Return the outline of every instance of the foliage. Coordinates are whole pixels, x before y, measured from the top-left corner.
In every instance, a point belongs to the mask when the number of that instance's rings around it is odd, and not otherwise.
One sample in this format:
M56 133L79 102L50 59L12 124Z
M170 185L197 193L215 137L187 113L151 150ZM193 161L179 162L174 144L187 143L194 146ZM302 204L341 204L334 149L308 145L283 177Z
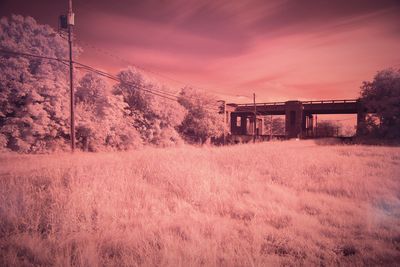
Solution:
M218 107L216 99L203 91L196 90L190 87L186 87L182 89L179 98L179 102L188 112L180 127L180 131L187 141L198 143L205 143L209 138L214 137L216 138L222 135L225 127L222 116L217 111Z
M179 103L155 96L148 91L169 91L169 89L149 80L135 69L130 68L120 72L118 76L122 81L113 88L101 78L93 74L87 74L75 83L76 125L77 147L90 151L108 150L113 149L124 150L140 146L145 143L161 146L174 145L183 142L176 130L185 117L186 111ZM70 111L68 67L60 61L8 55L0 57L0 146L0 150L11 150L21 152L42 152L68 148L69 140L70 122L69 117ZM48 25L40 25L31 17L14 16L0 19L0 49L65 59L68 55L67 42L63 39ZM79 48L74 48L74 55L79 55ZM75 77L81 76L81 72L75 71Z
M268 135L272 133L272 135L285 135L285 119L281 117L272 117L272 121L271 119L271 116L267 116L265 117L264 118L264 129L263 133L264 135Z
M69 103L68 99L67 68L62 62L31 58L8 56L0 58L0 132L6 139L6 147L16 151L25 152L33 152L56 149L65 145L65 139L68 135L68 113ZM49 25L38 25L33 18L13 15L10 19L5 17L0 20L0 49L24 52L60 58L65 58L67 54L67 44Z
M396 70L397 69L390 68L378 72L375 76L373 82L365 81L361 87L361 99L368 112L376 114L371 116L367 118L366 128L368 133L378 137L393 138L400 138L400 69Z
M107 149L112 149L125 150L142 145L142 141L138 133L132 125L132 122L126 111L127 105L121 97L113 95L109 85L100 77L92 73L88 73L82 77L76 90L76 116L77 125L76 130L77 139L78 143L83 150L96 151Z
M160 146L168 146L181 143L181 139L176 130L181 123L186 113L183 107L176 102L150 93L156 91L170 92L168 88L160 86L156 83L151 81L135 68L130 67L118 73L118 77L122 81L114 86L113 93L118 96L121 96L127 105L132 119L136 128L140 133L144 141L148 143Z
M341 126L339 123L331 121L319 121L317 125L315 130L317 138L318 137L329 137L338 136L341 128Z
M0 152L7 151L6 146L7 148L7 143L8 141L5 135L1 134L0 135Z

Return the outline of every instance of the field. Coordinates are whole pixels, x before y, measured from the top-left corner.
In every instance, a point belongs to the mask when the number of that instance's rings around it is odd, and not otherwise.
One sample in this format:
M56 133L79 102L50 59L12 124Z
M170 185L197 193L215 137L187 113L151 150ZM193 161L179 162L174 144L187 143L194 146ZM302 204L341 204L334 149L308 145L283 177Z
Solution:
M400 262L400 147L318 145L311 141L287 141L233 146L199 148L187 146L165 149L147 148L131 152L109 153L85 153L45 155L0 154L0 266L11 266L206 266L353 265L395 265Z

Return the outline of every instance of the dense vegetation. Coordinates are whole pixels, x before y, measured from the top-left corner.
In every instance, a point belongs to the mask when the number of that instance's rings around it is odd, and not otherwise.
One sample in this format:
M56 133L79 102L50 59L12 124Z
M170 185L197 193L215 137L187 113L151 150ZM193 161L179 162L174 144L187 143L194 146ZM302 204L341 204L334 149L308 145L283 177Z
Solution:
M93 151L110 150L126 150L144 145L169 146L181 143L185 140L189 142L205 142L208 138L221 135L223 128L223 120L216 110L218 106L216 100L205 92L186 87L176 96L176 101L160 97L151 92L164 92L172 94L171 89L151 80L135 68L128 67L118 73L118 82L112 85L103 77L91 72L87 73L80 69L74 70L77 81L75 89L77 146L85 150ZM64 62L44 59L3 54L0 59L0 150L11 150L21 152L41 152L67 149L69 137L69 95L68 68ZM63 59L67 58L67 43L48 25L39 25L32 17L13 16L9 18L2 18L0 22L0 49ZM76 47L74 53L78 60L81 49Z

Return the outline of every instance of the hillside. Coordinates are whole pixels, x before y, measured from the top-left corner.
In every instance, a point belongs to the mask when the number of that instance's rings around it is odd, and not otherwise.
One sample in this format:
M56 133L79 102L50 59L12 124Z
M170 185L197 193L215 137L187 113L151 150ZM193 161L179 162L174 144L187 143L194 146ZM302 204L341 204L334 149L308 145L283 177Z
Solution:
M317 145L311 141L288 141L214 148L198 148L186 146L164 149L147 148L131 152L36 155L0 154L0 265L48 266L52 265L95 266L149 266L250 266L303 265L394 265L400 261L400 148L365 146L341 146Z

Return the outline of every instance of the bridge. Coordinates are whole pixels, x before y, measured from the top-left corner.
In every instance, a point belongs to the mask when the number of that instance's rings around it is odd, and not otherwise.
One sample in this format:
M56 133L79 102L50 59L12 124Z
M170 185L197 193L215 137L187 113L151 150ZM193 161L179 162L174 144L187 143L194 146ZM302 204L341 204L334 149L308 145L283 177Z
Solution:
M263 120L259 116L274 115L285 115L285 138L303 138L309 136L313 133L314 121L314 115L319 114L357 114L357 134L359 133L361 124L365 121L366 115L366 111L359 99L347 99L345 100L331 100L309 101L301 101L295 100L283 102L276 102L249 104L238 104L230 103L226 104L225 110L227 121L230 125L230 131L232 135L254 135L254 124L256 121L256 135L262 135L262 126Z

